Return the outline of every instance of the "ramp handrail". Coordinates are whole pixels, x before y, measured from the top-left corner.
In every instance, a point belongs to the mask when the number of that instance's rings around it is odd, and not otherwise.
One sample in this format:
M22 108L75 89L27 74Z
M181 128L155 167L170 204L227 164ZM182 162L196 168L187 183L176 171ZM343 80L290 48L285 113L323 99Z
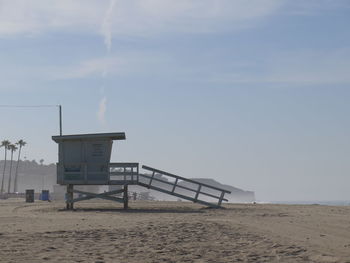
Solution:
M227 190L220 188L216 187L203 183L193 180L176 175L166 172L144 165L142 167L143 169L151 171L157 173L165 175L176 178L181 179L181 180L196 184L199 184L206 187L210 188L230 194L231 192Z
M145 176L141 174L138 176L142 176L147 178L150 179L149 184L147 185L151 186L153 180L168 184L173 186L172 191L169 191L169 194L174 194L175 189L177 188L181 188L190 191L195 192L196 194L194 198L190 198L195 202L198 201L199 194L205 195L219 200L218 205L219 206L221 205L222 201L228 201L228 200L224 198L225 193L231 193L230 191L203 183L172 174L164 171L147 166L143 165L142 168L144 169L152 172L152 176ZM156 173L159 174L175 178L175 183L168 182L157 178L155 176ZM179 185L177 184L179 180L180 180L194 184L199 186L198 187L197 189L193 189L185 186ZM202 191L201 190L202 187L204 187L215 190L221 192L220 196L213 195Z

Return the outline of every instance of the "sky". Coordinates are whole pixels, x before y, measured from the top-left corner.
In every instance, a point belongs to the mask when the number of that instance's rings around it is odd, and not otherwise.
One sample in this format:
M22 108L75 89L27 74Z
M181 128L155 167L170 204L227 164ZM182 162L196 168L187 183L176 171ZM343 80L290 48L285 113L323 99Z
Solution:
M247 190L255 191L258 201L279 201L350 200L349 186L350 182L350 120L350 32L350 1L343 0L135 0L0 0L0 105L63 105L63 134L110 132L125 132L127 140L114 143L112 161L133 161L186 177L209 178ZM57 106L37 108L12 108L0 106L0 140L7 139L14 142L23 138L28 144L23 150L23 157L53 163L57 162L57 146L50 137L59 133L58 110Z

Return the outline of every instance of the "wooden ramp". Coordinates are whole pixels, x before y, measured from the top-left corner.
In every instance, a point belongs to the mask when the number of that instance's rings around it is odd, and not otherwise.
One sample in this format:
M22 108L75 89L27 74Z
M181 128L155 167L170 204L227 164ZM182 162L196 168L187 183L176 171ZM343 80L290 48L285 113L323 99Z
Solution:
M154 168L143 165L142 168L152 173L149 175L143 174L139 174L138 179L138 185L154 190L187 200L197 203L216 208L221 207L222 201L229 201L223 197L226 193L230 194L231 192L224 189L219 188L179 176L159 170Z

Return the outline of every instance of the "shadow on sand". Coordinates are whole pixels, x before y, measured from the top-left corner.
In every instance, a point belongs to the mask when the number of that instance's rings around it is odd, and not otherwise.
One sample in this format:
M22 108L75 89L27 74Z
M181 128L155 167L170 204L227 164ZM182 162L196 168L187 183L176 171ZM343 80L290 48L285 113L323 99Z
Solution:
M124 210L126 209L120 208L76 208L71 212L105 212L126 213L203 213L206 211L202 209L189 209L169 208L158 208L154 209L150 208L148 209L142 208L131 208ZM64 212L71 211L72 210L62 209L58 209L59 212L66 211Z

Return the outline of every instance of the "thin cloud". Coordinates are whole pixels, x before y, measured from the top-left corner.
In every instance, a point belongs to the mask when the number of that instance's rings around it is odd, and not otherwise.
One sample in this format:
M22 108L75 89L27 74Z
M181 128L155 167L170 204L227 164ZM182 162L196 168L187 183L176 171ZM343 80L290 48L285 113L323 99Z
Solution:
M85 60L75 65L70 66L66 66L52 70L55 74L51 74L50 79L56 80L61 79L79 79L89 77L107 77L107 72L110 77L118 75L128 76L134 74L150 74L150 71L161 71L164 73L167 69L173 71L176 69L174 63L175 59L173 59L167 54L156 52L143 52L135 51L133 52L123 52L122 54L112 55L108 57L102 57ZM167 64L168 65L165 69L163 64Z
M78 30L81 32L96 32L100 29L96 26L101 23L97 22L103 16L104 8L100 1L82 1L60 0L47 1L45 0L20 0L2 1L0 0L0 37L18 35L22 36L31 35L38 35L53 30L58 30L70 32Z
M347 73L350 66L350 49L344 48L345 49L327 50L329 52L312 50L305 50L290 52L279 52L271 56L259 57L263 62L259 64L253 64L247 69L247 65L243 64L242 67L236 64L235 72L224 72L209 74L207 80L212 82L223 83L256 84L265 84L283 86L307 86L311 85L350 84L350 75Z
M206 0L176 0L131 0L118 2L118 16L114 15L115 0L111 1L108 8L99 0L86 1L82 0L73 1L69 0L12 0L0 2L0 36L31 34L39 34L54 30L73 32L77 31L101 35L101 30L108 50L112 45L112 37L116 35L139 36L154 35L166 32L214 32L244 27L246 23L261 19L275 13L285 1L275 0L222 0L218 1ZM112 24L119 25L112 29ZM103 22L101 27L101 17Z
M55 72L51 79L76 79L94 76L99 77L102 75L104 78L107 74L107 68L109 73L115 74L122 71L121 67L124 63L122 57L102 57L83 61L76 65L70 66L66 66L62 68L57 68L53 71Z
M307 0L309 1L301 0L294 0L292 1L285 1L286 4L284 9L286 14L294 15L311 16L320 15L326 12L328 13L333 12L337 9L341 8L342 9L349 9L350 5L349 1L345 0L330 1L328 0Z
M206 64L200 65L193 61L185 65L179 63L178 59L170 54L161 52L124 52L119 55L114 55L108 58L97 58L84 61L72 67L65 67L61 69L52 70L56 74L55 79L73 79L99 77L108 69L108 77L121 76L147 76L155 72L162 76L188 80L188 79L221 83L260 84L306 85L327 84L350 84L350 76L347 70L350 66L350 49L345 48L341 49L329 50L325 53L324 51L308 50L302 50L291 52L278 52L274 54L266 53L259 56L258 62L254 60L236 60L234 64L230 61L220 61L220 71L215 67L215 63L211 66Z

